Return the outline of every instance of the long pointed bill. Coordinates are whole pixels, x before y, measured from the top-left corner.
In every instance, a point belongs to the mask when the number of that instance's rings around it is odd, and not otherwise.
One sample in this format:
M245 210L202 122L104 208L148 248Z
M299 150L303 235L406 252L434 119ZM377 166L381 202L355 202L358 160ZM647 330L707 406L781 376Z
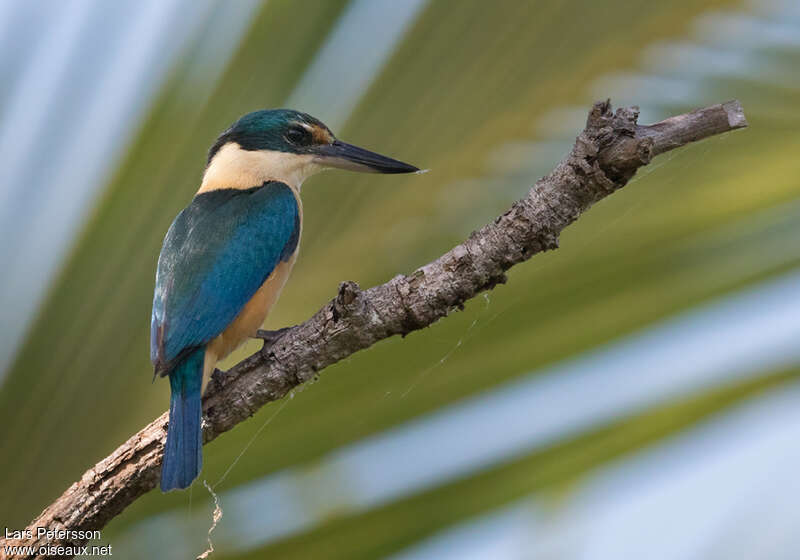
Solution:
M333 143L316 147L314 161L325 166L362 172L371 172L389 174L407 173L419 171L417 167L364 149L335 139Z

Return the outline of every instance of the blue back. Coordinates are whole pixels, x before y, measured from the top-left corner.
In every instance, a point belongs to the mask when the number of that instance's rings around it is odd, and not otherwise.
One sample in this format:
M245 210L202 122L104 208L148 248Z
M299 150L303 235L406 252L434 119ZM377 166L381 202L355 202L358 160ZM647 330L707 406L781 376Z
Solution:
M166 236L159 259L151 322L151 359L158 373L167 374L181 357L218 336L234 319L265 281L281 260L288 261L299 242L300 220L298 204L290 188L281 182L266 182L262 186L246 190L224 189L199 194L175 219Z

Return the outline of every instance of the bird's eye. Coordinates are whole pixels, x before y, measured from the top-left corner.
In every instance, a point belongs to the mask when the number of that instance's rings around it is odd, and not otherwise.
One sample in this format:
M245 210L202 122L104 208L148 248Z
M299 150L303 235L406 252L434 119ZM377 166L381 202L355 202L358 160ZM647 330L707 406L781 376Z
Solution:
M286 136L289 141L297 145L307 145L311 143L311 133L305 128L301 126L297 125L298 126L292 126L287 132Z

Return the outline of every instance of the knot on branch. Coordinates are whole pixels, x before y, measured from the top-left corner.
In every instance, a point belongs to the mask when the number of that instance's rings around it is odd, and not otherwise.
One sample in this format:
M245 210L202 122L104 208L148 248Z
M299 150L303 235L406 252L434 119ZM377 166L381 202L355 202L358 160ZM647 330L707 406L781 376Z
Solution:
M340 284L337 295L332 302L331 307L332 316L334 322L338 322L340 319L348 317L358 313L363 305L363 293L356 282L350 281L345 281Z
M654 143L652 138L637 136L639 107L619 108L611 119L610 131L604 131L598 138L600 145L598 157L598 163L605 173L619 188L625 185L635 173L638 168L649 163L654 155L653 149Z
M590 132L598 130L608 126L613 116L610 99L605 99L607 100L595 102L588 115L585 130L586 132Z
M573 151L573 155L578 161L578 168L585 175L592 178L603 195L613 192L625 185L633 176L638 168L649 163L654 155L654 143L652 138L636 134L640 128L638 124L639 108L635 106L617 109L615 113L609 100L595 103L589 115L584 132L580 135Z

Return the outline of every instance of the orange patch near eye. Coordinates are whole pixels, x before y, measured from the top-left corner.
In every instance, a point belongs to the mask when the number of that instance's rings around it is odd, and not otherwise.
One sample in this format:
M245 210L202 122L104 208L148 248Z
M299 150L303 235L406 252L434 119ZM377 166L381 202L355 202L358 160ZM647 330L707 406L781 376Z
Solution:
M316 125L312 125L312 136L314 144L328 144L332 143L334 139L330 132L324 127Z

